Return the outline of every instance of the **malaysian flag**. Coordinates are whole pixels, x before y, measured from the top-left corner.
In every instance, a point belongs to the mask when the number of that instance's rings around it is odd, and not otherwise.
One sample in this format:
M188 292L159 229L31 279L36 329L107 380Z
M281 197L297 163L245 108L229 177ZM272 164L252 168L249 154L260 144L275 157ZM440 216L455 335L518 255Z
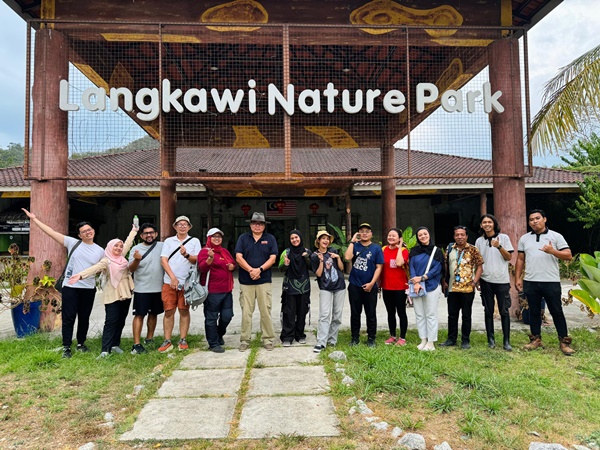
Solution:
M274 201L266 201L266 217L296 217L297 211L297 202L294 200L278 200Z

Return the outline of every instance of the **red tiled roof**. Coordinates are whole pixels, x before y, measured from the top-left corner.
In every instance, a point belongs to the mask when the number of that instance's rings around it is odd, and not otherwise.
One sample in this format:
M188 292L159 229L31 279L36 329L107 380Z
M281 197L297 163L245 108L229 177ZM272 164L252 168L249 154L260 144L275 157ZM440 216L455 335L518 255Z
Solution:
M159 177L159 151L155 149L69 160L68 175L76 177L91 177L86 179L69 180L68 186L81 188L104 187L122 187L134 190L138 188L159 187L159 180L141 179L141 177ZM209 149L179 148L177 152L177 172L197 172L200 168L210 172L237 174L252 172L283 172L284 149ZM492 161L412 150L410 154L412 176L440 175L438 178L409 178L397 180L397 186L449 185L464 185L491 184L491 176L459 177L468 174L492 174ZM347 172L354 168L361 172L380 171L380 150L373 148L347 149L328 149L292 149L292 172ZM533 177L525 179L528 185L559 184L571 185L583 179L584 174L572 171L535 167ZM26 188L31 183L23 178L22 166L0 169L0 188ZM396 149L396 175L407 176L408 151ZM356 186L374 186L380 183L374 182L357 182ZM103 176L112 178L100 180L91 178Z

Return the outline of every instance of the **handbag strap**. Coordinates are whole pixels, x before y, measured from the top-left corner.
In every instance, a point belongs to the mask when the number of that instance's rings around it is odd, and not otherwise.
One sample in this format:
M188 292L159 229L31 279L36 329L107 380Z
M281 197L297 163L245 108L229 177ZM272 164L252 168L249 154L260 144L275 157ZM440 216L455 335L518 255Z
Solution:
M424 274L423 275L423 276L426 275L430 268L434 257L435 252L437 248L438 247L434 246L431 254Z
M82 242L83 241L79 240L78 241L69 252L67 258L67 260L64 267L62 272L61 277L65 275L67 267L68 267L68 263L72 255L77 248Z
M156 246L158 242L159 241L155 241L152 245L146 252L142 257L140 260L140 262L147 257L150 253Z
M175 249L170 255L168 258L168 261L178 252L181 246L185 246L185 244L189 242L189 241L193 239L193 237L189 237L189 238L184 241L184 242L180 244L180 246Z

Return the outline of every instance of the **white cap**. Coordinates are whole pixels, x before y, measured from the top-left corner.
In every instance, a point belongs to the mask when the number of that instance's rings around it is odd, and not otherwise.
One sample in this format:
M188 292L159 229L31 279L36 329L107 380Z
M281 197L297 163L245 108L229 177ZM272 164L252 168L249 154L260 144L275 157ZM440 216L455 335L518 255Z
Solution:
M220 229L216 228L211 228L207 233L207 237L209 237L213 236L213 235L218 233L224 236L224 234Z

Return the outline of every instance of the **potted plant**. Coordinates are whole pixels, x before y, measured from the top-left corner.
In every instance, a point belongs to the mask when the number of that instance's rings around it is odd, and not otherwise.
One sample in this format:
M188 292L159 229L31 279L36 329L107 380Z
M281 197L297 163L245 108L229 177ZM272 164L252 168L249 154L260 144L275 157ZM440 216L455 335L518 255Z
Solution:
M41 302L40 309L43 314L40 323L40 329L43 331L50 331L54 330L57 320L60 320L60 315L62 307L62 296L55 286L57 279L48 275L52 267L52 262L46 259L41 266L41 276L34 277L31 284L27 285L27 291L26 295L32 301Z
M577 282L580 288L569 290L568 299L564 300L566 304L572 303L574 298L581 302L580 308L591 318L600 313L600 252L596 251L593 256L588 254L581 254L579 258L581 275Z
M40 309L41 301L32 300L28 295L28 289L27 280L30 268L35 259L34 257L20 257L18 247L14 248L11 246L10 255L6 256L0 257L0 300L4 309L10 309L16 334L19 338L38 330L41 311Z

